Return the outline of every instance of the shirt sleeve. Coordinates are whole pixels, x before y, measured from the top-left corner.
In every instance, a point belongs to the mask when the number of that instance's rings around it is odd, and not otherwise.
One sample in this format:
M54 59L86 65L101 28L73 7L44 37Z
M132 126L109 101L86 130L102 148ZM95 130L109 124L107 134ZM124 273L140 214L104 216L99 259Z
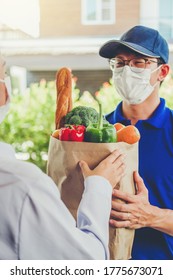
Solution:
M108 247L108 227L111 204L111 196L112 190L111 186L107 180L99 176L90 176L85 181L85 188L81 202L78 211L77 226L76 222L66 207L61 200L58 189L51 179L45 175L46 177L40 176L40 180L37 181L26 196L24 200L21 215L19 230L19 259L75 259L102 259L109 258Z
M83 195L83 199L82 199L78 209L77 222L78 227L85 233L91 233L97 237L104 246L105 254L105 258L108 259L109 257L108 245L109 233L109 224L108 222L110 214L111 206L111 200L112 188L110 184L107 180L102 177L98 176L91 176L86 178L85 183L85 189Z

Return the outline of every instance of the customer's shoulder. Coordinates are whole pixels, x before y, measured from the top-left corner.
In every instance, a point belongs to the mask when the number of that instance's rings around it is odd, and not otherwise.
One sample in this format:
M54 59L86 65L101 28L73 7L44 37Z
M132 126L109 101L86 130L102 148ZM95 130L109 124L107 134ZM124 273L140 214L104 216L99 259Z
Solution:
M25 192L36 183L39 179L43 177L44 179L45 174L35 165L31 163L22 161L15 158L4 157L1 159L0 166L0 172L1 178L0 187L3 181L5 185L14 185L18 186L18 189L23 189L26 191Z
M0 142L0 151L1 159L4 158L15 158L15 152L12 146L11 145L4 142Z

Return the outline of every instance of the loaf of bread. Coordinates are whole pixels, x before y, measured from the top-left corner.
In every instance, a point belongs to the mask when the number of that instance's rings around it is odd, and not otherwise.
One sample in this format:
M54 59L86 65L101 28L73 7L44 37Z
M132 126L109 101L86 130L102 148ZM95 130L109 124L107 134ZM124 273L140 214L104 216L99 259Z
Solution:
M56 82L57 100L56 104L55 123L55 128L58 129L64 126L64 120L67 113L72 110L72 76L71 72L68 68L64 67L57 71L56 78Z

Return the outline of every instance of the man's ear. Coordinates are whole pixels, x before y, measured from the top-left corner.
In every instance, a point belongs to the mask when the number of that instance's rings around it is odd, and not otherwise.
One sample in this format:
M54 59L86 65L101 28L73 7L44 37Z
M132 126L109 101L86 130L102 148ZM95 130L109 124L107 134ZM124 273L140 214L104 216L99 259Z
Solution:
M170 66L167 64L163 64L160 69L159 80L159 81L163 81L168 74L170 69Z

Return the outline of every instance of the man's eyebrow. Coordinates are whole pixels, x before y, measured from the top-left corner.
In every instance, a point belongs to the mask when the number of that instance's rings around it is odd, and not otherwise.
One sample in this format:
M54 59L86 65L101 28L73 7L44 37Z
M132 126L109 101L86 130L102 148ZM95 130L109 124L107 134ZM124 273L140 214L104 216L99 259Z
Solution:
M134 57L132 58L148 58L142 55L134 54L132 54L130 55ZM123 54L118 54L114 57L124 57L122 56L127 55L125 54L121 53ZM129 55L129 54L128 53L128 55Z

